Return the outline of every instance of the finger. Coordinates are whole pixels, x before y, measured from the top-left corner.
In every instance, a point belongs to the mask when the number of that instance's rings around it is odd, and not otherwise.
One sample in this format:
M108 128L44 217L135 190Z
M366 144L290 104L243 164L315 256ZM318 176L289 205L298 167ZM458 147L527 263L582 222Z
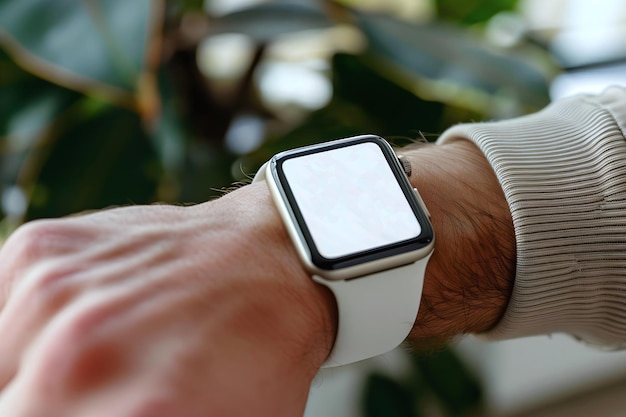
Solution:
M50 222L33 222L12 235L0 252L0 389L7 385L17 372L21 357L44 326L78 291L78 287L71 283L70 277L79 269L75 262L70 262L69 258L79 242L75 242L68 238L71 234L66 234L66 226Z
M44 326L50 321L69 299L73 296L75 289L69 285L55 285L45 284L46 280L38 278L42 274L41 269L32 269L27 277L21 279L19 285L13 285L11 296L0 315L0 390L9 383L17 372L23 355ZM54 270L50 267L45 268L49 270Z
M0 360L0 392L10 385L10 384L16 376L17 368L11 364L4 361ZM1 411L0 415L5 415Z
M0 313L2 312L11 295L14 284L17 280L17 277L24 273L25 269L32 264L39 251L38 235L40 234L35 226L29 225L23 226L13 233L7 240L0 249Z
M22 410L23 406L19 404L17 400L18 396L17 389L17 385L13 383L6 386L0 393L0 415L20 417L24 415Z
M28 390L25 390L23 379L16 378L4 389L0 392L0 416L23 417L37 417L41 416L54 417L49 409L44 410L40 403L31 395L27 395Z
M48 260L71 254L88 245L93 239L93 230L82 227L80 223L69 220L39 220L27 224L21 227L9 237L0 250L0 313L3 310L15 286L31 269L35 268Z
M0 250L0 314L1 314L9 298L13 281L14 271L12 267L11 257L9 253L11 248L8 246L3 246Z
M14 326L7 325L12 317L7 312L12 308L9 304L6 309L0 315L0 334L2 338L0 344L0 390L2 390L11 383L18 371L20 360L21 351L26 346L27 336L30 332L31 326L24 326L22 321L17 321ZM0 416L5 415L0 412Z

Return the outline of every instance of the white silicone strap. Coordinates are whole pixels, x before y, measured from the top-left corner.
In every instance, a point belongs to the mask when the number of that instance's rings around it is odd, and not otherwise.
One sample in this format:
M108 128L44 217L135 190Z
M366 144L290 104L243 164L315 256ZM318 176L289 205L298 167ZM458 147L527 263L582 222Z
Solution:
M323 367L333 367L369 358L392 350L403 342L411 330L416 318L420 303L425 271L429 256L414 263L362 277L345 281L331 281L314 275L313 280L330 288L335 296L338 308L338 327L334 346Z

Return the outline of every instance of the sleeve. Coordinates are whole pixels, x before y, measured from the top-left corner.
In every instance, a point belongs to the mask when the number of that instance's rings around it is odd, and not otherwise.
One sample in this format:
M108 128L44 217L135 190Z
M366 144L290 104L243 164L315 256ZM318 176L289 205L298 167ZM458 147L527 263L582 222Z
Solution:
M510 208L515 230L517 249L516 274L513 292L506 311L497 325L482 336L492 340L564 332L589 343L611 349L626 348L626 89L614 87L597 96L579 96L554 103L539 113L507 121L459 125L447 130L439 140L439 144L461 138L471 140L483 151L497 175Z

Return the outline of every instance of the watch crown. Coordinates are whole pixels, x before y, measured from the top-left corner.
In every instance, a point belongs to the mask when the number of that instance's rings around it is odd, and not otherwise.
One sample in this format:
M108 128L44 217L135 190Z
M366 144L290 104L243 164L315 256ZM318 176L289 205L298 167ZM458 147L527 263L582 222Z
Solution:
M407 177L410 177L412 172L411 162L403 155L398 155L398 159Z

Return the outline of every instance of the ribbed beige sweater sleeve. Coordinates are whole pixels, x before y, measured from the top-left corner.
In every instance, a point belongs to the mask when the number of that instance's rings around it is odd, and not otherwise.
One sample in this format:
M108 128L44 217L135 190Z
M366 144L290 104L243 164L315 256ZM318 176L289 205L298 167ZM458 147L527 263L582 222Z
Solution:
M597 96L579 96L554 103L539 113L507 121L456 126L445 132L438 142L442 143L457 138L471 139L483 151L491 164L502 186L512 214L517 242L517 267L513 293L505 314L497 326L485 335L490 340L559 332L565 332L593 344L609 348L626 348L626 89L614 87Z

